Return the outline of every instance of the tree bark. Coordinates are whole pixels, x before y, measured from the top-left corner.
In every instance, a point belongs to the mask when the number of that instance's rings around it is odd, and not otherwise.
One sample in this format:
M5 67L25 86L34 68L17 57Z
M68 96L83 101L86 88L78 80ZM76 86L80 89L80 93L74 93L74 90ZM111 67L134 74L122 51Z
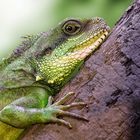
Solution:
M72 91L76 93L76 97L72 100L80 101L84 101L88 103L87 107L81 108L77 112L77 107L72 111L88 117L89 123L66 117L64 118L72 124L73 129L68 129L64 126L55 124L41 125L37 125L30 129L28 133L23 137L23 140L140 140L140 0L136 0L126 11L119 21L117 23L108 39L103 43L99 50L98 50L86 61L84 66L78 75L65 86L57 97L58 98L62 97L67 92Z

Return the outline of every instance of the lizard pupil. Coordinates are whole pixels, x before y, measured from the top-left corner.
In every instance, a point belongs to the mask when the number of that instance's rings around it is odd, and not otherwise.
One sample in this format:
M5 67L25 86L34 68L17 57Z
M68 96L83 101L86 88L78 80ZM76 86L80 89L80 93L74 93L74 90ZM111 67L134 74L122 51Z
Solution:
M67 26L66 29L67 31L71 32L73 29L73 27L71 26Z

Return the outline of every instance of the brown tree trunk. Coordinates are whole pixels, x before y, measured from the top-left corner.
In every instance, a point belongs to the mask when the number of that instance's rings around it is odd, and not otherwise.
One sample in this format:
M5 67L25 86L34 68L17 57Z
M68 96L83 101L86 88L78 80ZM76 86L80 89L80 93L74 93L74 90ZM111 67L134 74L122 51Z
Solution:
M78 75L68 84L63 89L59 95L59 97L70 91L74 91L77 95L74 100L80 100L88 102L88 106L84 108L79 111L76 109L73 111L88 117L90 121L88 123L86 122L70 118L64 118L72 124L73 129L68 129L64 126L58 126L57 124L39 125L34 126L24 137L23 140L140 140L140 0L136 0L131 7L129 7L122 17L117 23L112 32L109 38L103 44L99 50L94 53L86 62L84 66Z

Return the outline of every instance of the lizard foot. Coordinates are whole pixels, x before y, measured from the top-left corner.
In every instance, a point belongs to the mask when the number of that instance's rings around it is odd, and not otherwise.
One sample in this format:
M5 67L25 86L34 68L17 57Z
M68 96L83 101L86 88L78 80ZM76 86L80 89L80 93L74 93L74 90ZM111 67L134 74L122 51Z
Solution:
M62 105L73 96L74 96L75 93L71 92L70 92L58 101L56 103L52 104L52 98L50 95L47 106L46 108L49 113L50 118L49 121L49 122L58 123L62 124L70 128L72 128L71 124L68 122L62 119L56 117L61 116L68 116L73 117L78 119L82 119L83 120L88 121L88 119L80 115L67 111L65 111L73 107L81 106L85 106L87 104L83 102L75 102L68 105Z

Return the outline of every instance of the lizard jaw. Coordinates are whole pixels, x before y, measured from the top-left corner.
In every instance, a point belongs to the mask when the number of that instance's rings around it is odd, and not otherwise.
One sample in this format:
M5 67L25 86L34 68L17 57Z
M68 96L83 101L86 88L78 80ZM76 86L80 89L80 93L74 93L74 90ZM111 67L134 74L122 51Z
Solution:
M107 37L109 33L109 31L105 30L101 35L100 31L98 34L93 34L95 35L90 36L90 38L86 39L87 40L79 44L82 46L84 46L84 49L73 52L70 56L72 59L81 59L79 60L83 59L82 60L88 56L100 46ZM95 36L96 38L98 35L98 37L95 41Z

